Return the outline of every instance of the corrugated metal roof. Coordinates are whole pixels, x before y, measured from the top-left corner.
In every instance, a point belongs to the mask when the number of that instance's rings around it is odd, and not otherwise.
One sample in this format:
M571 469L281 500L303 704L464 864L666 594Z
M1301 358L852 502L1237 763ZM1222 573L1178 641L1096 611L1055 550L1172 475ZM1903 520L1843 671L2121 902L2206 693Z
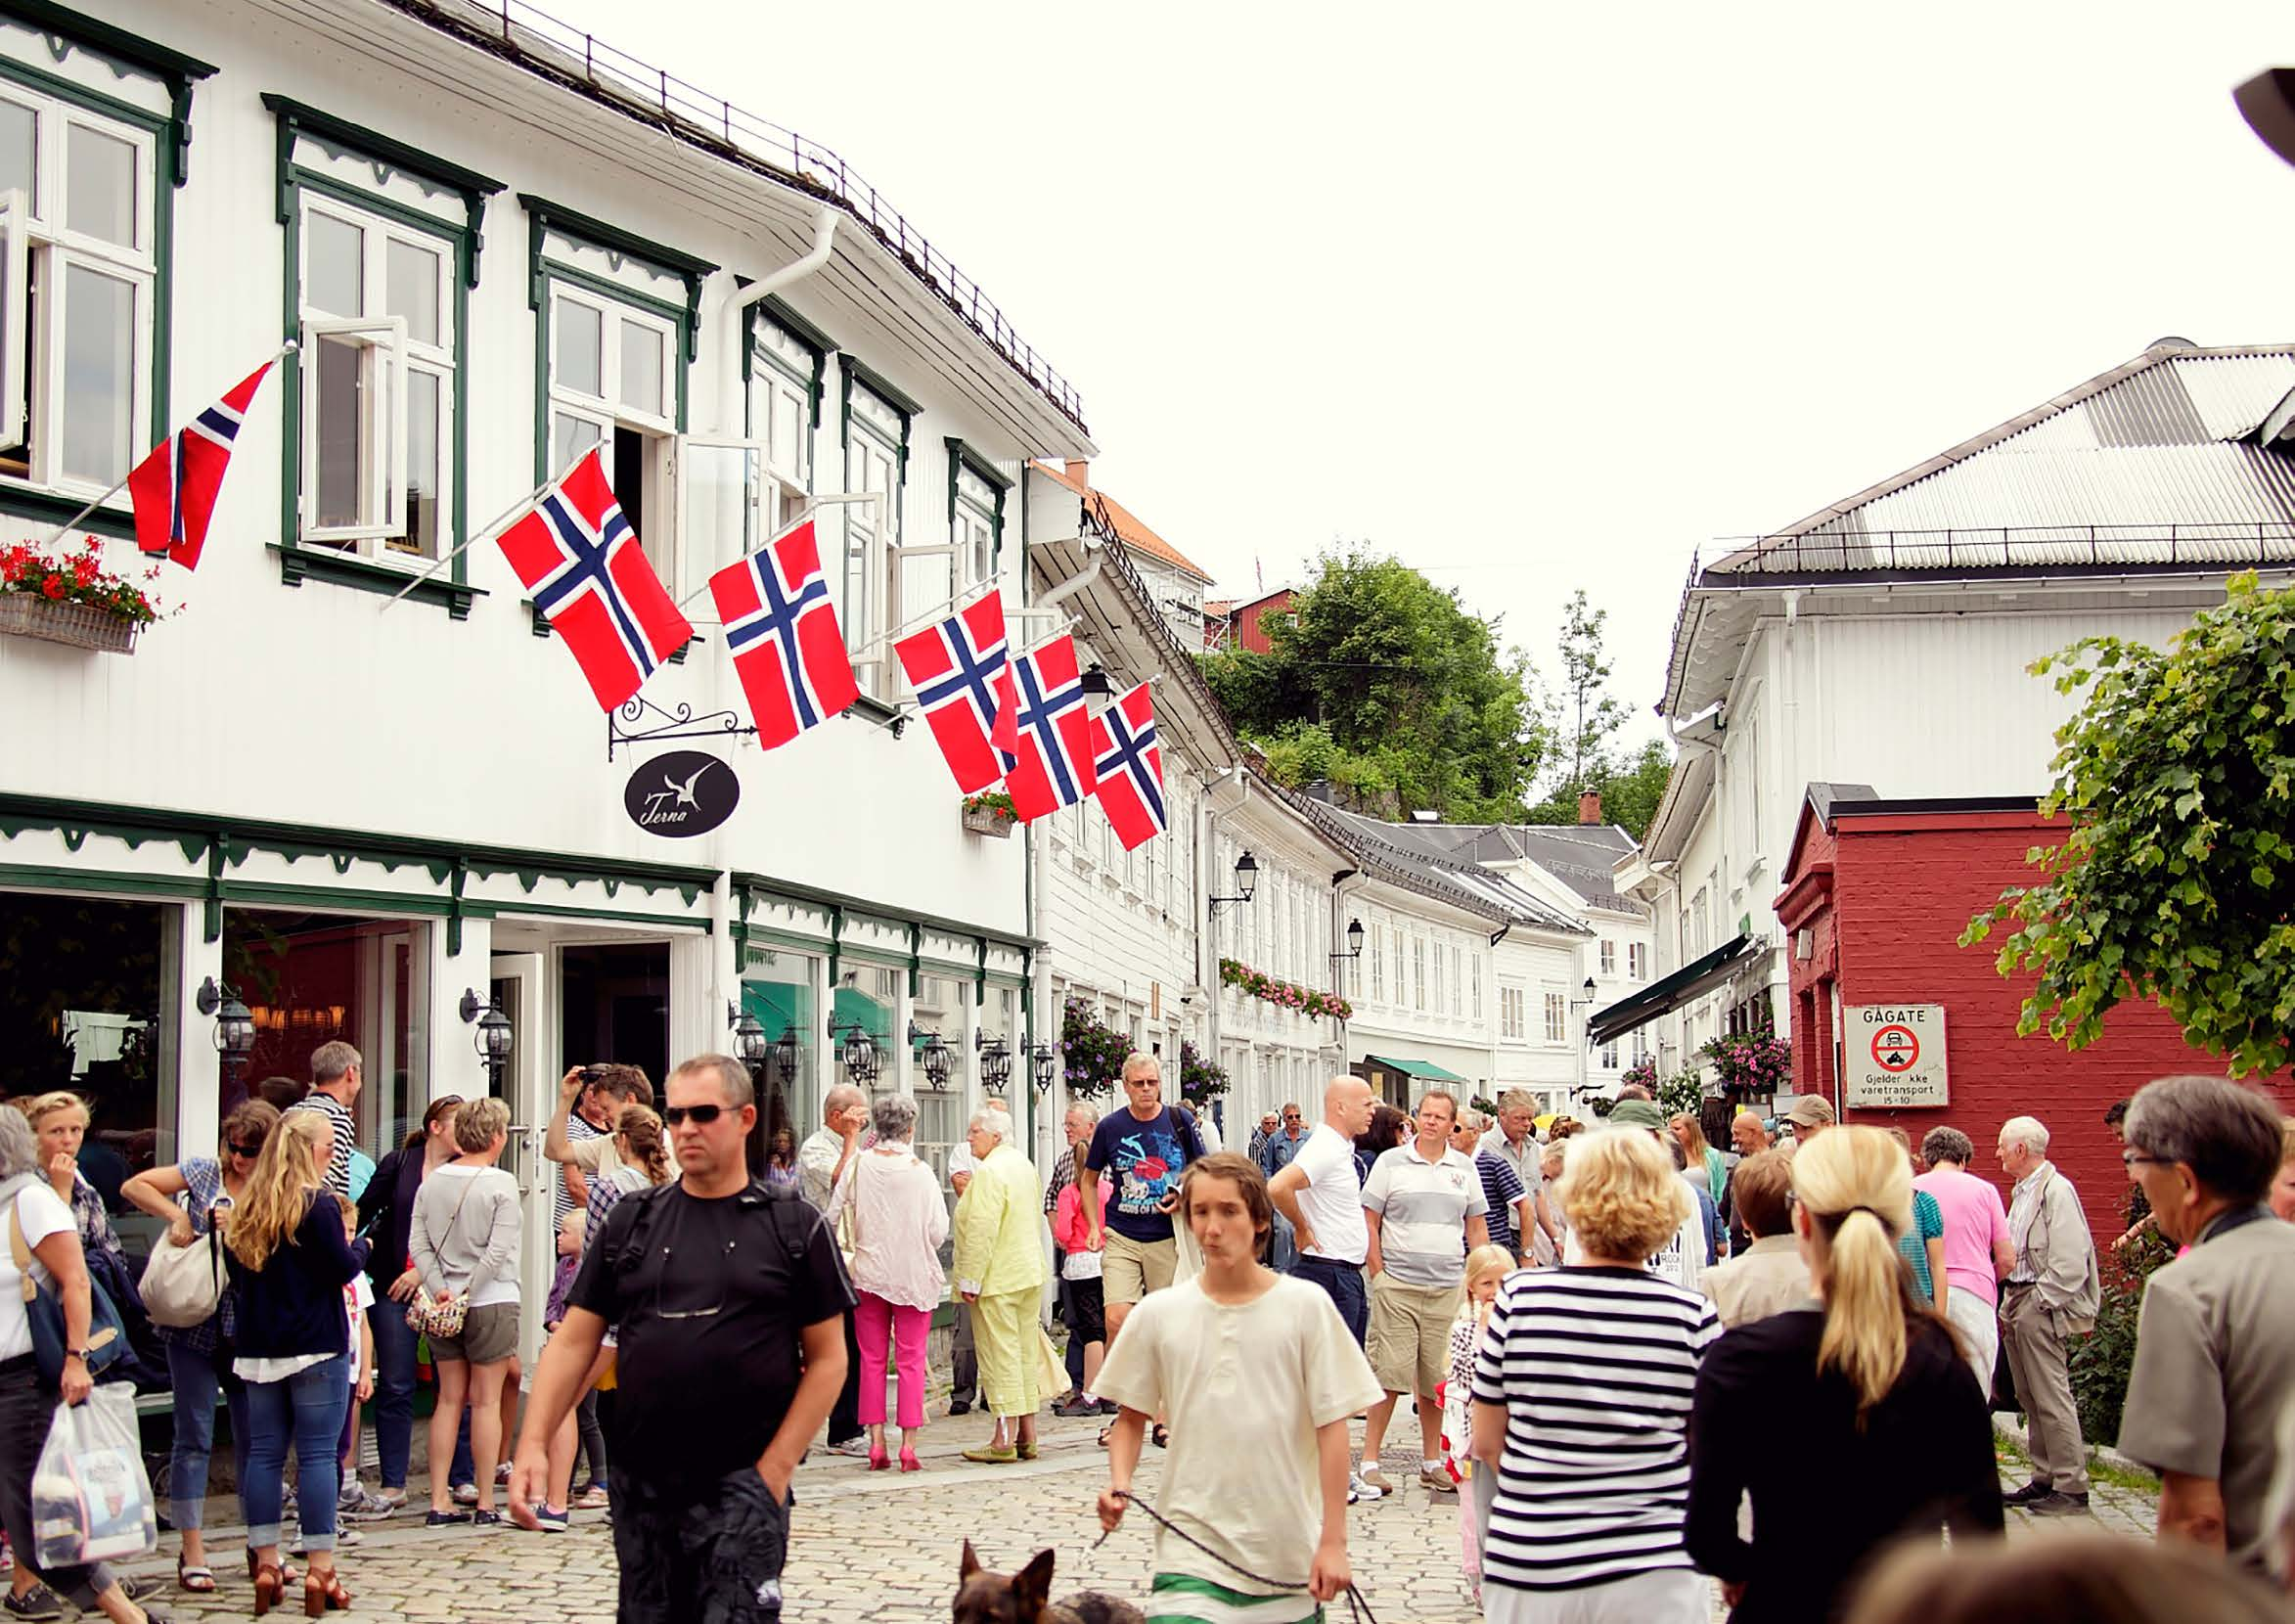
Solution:
M2006 565L2243 563L2295 558L2295 459L2252 440L2266 415L2295 387L2295 345L2204 350L2162 340L2130 362L1775 534L1760 537L1710 565L1707 574L1874 569L1945 570Z

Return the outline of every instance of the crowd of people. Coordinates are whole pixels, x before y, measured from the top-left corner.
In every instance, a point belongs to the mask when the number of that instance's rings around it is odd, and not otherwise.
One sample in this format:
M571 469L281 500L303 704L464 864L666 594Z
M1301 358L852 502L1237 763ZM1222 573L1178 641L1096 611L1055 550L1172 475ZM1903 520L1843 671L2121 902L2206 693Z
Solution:
M1150 1617L1289 1624L1350 1588L1349 1511L1418 1488L1456 1511L1463 1578L1490 1621L1704 1620L1714 1581L1741 1624L1896 1624L1929 1584L1969 1621L2018 1586L2003 1508L2075 1518L2091 1493L2070 1362L2099 1311L2099 1249L2043 1121L2017 1115L1990 1136L2009 1195L1977 1173L1967 1132L1843 1126L1819 1097L1714 1131L1629 1087L1598 1123L1538 1118L1531 1096L1508 1092L1487 1115L1435 1089L1408 1116L1351 1076L1328 1083L1317 1122L1286 1105L1237 1154L1164 1086L1154 1055L1129 1056L1115 1109L1070 1108L1050 1176L1038 1173L1001 1099L971 1116L943 1185L916 1145L917 1101L834 1088L803 1142L760 1108L747 1068L721 1055L686 1061L656 1096L642 1070L610 1064L569 1070L543 1146L563 1172L546 1340L521 1408L520 1190L502 1166L510 1114L500 1100L440 1098L378 1165L356 1148L360 1057L337 1043L314 1056L312 1086L237 1105L215 1156L127 1178L121 1199L167 1226L158 1246L210 1246L225 1277L206 1319L156 1328L177 1417L167 1482L182 1591L220 1588L202 1523L218 1403L228 1419L254 1613L298 1601L311 1617L351 1603L338 1556L361 1521L407 1508L418 1356L435 1368L428 1524L562 1530L580 1505L610 1508L623 1620L778 1618L793 1473L818 1435L878 1470L921 1470L931 1315L954 1297L965 1363L951 1414L981 1410L987 1434L964 1459L996 1466L1036 1458L1040 1412L1100 1419L1108 1474L1094 1514L1121 1525L1144 1452L1161 1449ZM2187 1611L2261 1618L2261 1579L2295 1569L2295 1132L2257 1090L2196 1075L2155 1081L2111 1114L2139 1209L2114 1244L2175 1248L2147 1284L2119 1448L2162 1476L2158 1528ZM103 1565L33 1571L28 1480L55 1407L86 1398L91 1312L118 1241L73 1161L86 1109L51 1095L0 1108L0 1200L15 1234L0 1260L0 1518L17 1553L9 1615L59 1617L60 1594L123 1624L160 1614ZM1990 1414L2009 1403L2026 1415L2030 1480L2002 1494ZM37 1357L24 1297L54 1293L67 1344L55 1370ZM357 1481L357 1412L373 1399L381 1483ZM1051 1286L1068 1334L1065 1367L1038 1321ZM1389 1466L1398 1410L1416 1418L1418 1455ZM2101 1547L2083 1572L2121 1571Z

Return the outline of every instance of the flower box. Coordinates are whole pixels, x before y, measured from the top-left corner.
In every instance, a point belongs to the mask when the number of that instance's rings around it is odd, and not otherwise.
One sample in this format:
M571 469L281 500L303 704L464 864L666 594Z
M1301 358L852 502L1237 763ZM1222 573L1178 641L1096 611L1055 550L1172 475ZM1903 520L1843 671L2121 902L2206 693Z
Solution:
M54 601L20 593L0 594L0 633L25 636L97 652L133 654L139 624L83 603Z
M1012 813L996 807L966 807L962 813L963 826L968 832L989 837L1004 838L1009 837L1015 821Z

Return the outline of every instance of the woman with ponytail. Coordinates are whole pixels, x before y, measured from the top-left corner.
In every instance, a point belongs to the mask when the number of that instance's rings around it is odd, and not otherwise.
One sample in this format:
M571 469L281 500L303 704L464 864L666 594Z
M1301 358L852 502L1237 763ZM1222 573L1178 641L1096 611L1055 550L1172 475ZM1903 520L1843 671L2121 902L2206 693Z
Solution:
M1988 1409L1949 1324L1918 1296L1897 1245L1912 1220L1911 1174L1902 1149L1879 1129L1836 1127L1808 1139L1792 1158L1792 1223L1819 1303L1732 1329L1709 1350L1698 1374L1689 1429L1692 1467L1687 1532L1688 1551L1699 1566L1722 1581L1734 1624L1825 1624L1842 1616L1868 1562L1902 1539L1932 1542L1949 1525L1957 1541L2002 1531L2003 1521ZM1738 1509L1742 1495L1752 1496L1754 1539L1740 1538Z

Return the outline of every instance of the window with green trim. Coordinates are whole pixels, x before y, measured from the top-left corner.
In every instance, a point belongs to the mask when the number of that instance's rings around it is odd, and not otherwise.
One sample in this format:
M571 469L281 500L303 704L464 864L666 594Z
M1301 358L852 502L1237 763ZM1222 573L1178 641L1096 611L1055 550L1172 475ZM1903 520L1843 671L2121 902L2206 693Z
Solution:
M911 413L888 395L856 379L849 359L846 368L845 454L847 491L876 493L878 502L845 504L845 555L841 617L847 644L854 654L855 673L864 692L882 698L895 689L900 677L885 634L900 623L900 608L908 573L902 539L902 505ZM915 590L929 593L933 571L946 575L946 548L932 548L916 561Z
M763 447L766 477L762 482L763 525L768 535L788 526L813 490L815 429L823 354L800 335L764 310L755 316L748 404L750 435Z
M949 459L949 503L950 538L963 589L968 592L995 580L1001 548L1005 495L1012 483L989 462L953 437L946 441Z
M675 370L683 366L682 337L676 321L599 287L550 279L548 383L551 474L558 475L591 447L597 447L622 511L672 595L680 593L678 532L672 511L677 427Z
M155 330L159 272L159 120L111 115L84 99L46 94L11 74L0 78L0 482L84 500L123 479L139 453L154 394Z

